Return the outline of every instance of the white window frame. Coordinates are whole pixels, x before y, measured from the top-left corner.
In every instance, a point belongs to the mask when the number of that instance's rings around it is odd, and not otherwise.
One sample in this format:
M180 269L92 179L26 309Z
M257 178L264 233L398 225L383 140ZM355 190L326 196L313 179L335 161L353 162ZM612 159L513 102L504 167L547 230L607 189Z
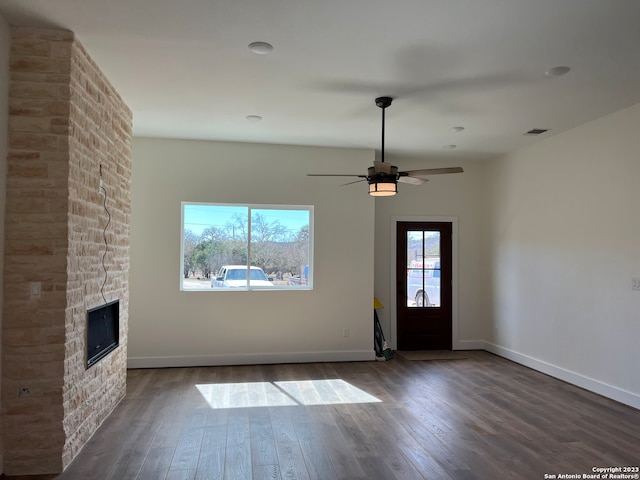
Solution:
M302 290L304 291L313 290L313 274L314 270L313 265L314 251L313 247L314 243L314 206L310 205L253 204L239 203L197 202L182 201L181 206L180 245L180 290L187 292L201 292L205 291L220 292L240 291L244 292L257 290L264 291L281 291ZM184 277L184 252L185 206L189 205L215 206L222 207L240 207L247 208L247 269L251 264L251 228L252 210L298 210L307 211L309 215L309 227L308 253L309 259L307 285L299 285L251 286L250 281L246 287L231 288L185 289L183 285ZM216 271L211 273L215 275Z

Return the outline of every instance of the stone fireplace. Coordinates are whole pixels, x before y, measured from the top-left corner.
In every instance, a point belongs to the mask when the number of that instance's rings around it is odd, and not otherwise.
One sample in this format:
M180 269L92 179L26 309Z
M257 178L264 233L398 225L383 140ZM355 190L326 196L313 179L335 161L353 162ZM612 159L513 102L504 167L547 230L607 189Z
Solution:
M8 158L5 230L4 287L2 334L2 431L4 447L4 470L7 475L61 473L125 395L127 350L129 242L132 113L71 31L53 29L11 27ZM119 299L118 347L87 369L86 323L88 310ZM109 225L105 209L105 201L110 217ZM106 195L99 190L102 181Z

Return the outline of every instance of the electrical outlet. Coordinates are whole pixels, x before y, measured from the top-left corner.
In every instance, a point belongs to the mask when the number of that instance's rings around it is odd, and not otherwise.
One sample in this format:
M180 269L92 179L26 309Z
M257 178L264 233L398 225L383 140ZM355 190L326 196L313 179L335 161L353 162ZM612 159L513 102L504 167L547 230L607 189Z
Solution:
M30 285L30 294L32 298L39 297L41 296L41 282L31 282Z
M349 333L350 333L348 328L345 328L343 331L343 336L345 337L349 337Z
M632 280L632 290L640 290L640 278L638 277L633 277Z

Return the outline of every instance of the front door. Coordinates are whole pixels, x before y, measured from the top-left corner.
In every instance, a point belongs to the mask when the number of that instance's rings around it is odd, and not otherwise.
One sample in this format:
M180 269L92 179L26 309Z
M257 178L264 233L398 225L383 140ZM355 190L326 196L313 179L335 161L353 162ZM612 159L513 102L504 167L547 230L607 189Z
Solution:
M452 350L452 224L447 222L397 222L396 257L397 313L398 350Z

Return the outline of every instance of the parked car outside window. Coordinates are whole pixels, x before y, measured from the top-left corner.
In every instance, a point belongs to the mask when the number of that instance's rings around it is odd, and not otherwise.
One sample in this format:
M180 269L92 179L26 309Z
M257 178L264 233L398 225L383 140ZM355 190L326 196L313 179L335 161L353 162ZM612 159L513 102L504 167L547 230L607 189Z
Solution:
M216 276L211 278L211 288L230 288L247 287L247 271L250 270L249 279L249 285L259 287L273 286L272 279L268 278L262 269L256 266L252 266L248 269L246 265L227 265L220 268Z

